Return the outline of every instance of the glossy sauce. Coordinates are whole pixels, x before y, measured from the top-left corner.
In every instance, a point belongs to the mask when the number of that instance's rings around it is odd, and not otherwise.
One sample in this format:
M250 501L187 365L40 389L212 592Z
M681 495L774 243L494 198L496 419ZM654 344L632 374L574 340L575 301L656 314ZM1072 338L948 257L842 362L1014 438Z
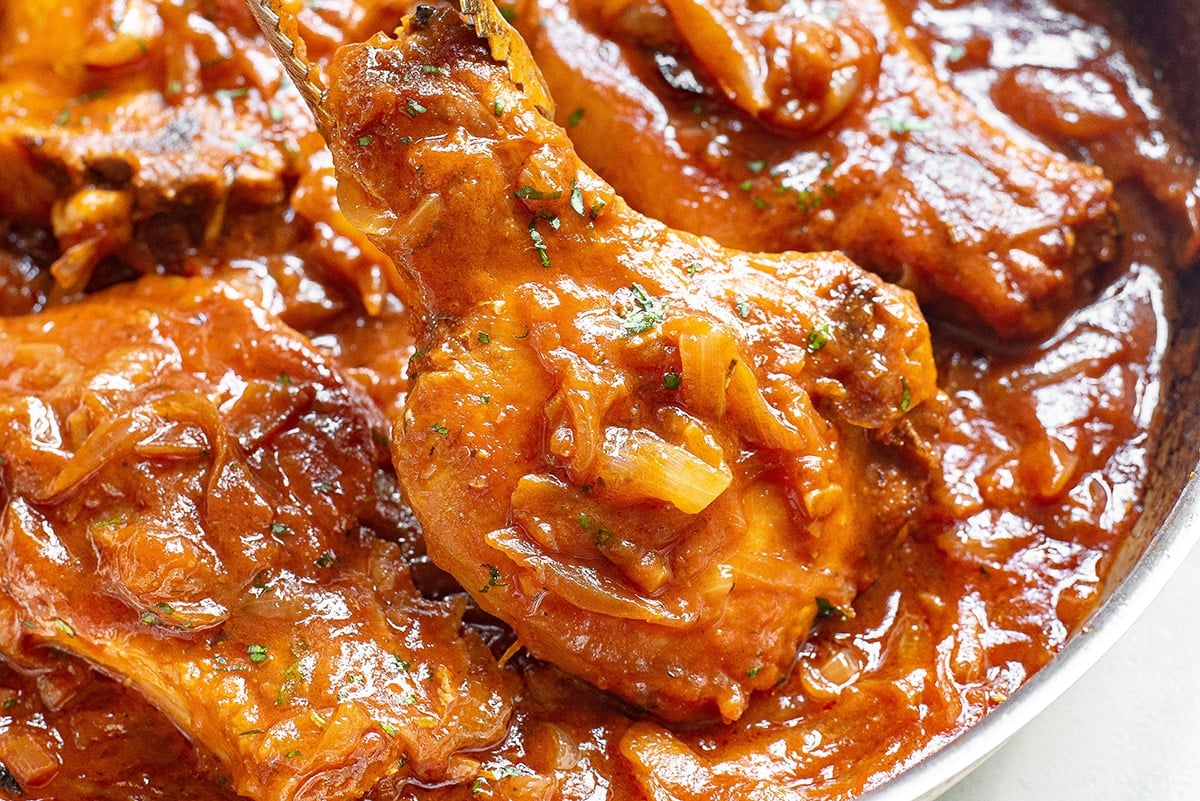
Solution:
M810 798L849 798L875 786L979 720L1050 660L1094 608L1114 556L1136 519L1153 445L1156 408L1174 303L1172 271L1196 257L1199 196L1196 165L1149 88L1142 58L1105 27L1034 0L988 0L974 3L895 2L895 8L910 15L917 41L944 75L1000 126L1094 160L1116 180L1125 243L1120 260L1052 335L1033 345L996 347L945 323L934 327L940 385L952 400L933 500L878 579L855 603L852 618L822 620L785 684L756 698L735 724L667 728L553 668L520 655L506 663L504 682L516 688L513 720L501 744L466 755L443 786L424 786L403 770L380 783L368 798L492 798L637 799L663 793L682 798L781 798L780 786ZM91 672L80 661L48 651L54 668L27 674L0 660L0 799L233 798L227 774L133 691ZM222 224L236 235L214 252L201 247L178 271L253 278L263 301L366 387L368 395L391 417L402 402L404 365L413 349L397 287L345 280L363 260L379 262L334 213L330 195L312 191L305 223L277 204L261 201L245 219ZM10 224L0 268L0 301L6 314L39 310L62 299L43 277L55 254L36 233L39 202L19 210L24 222ZM403 544L423 590L438 597L453 589L421 560L419 543ZM502 652L512 635L482 616L467 624ZM15 482L14 464L0 464L0 499ZM300 170L300 185L319 188L322 165Z

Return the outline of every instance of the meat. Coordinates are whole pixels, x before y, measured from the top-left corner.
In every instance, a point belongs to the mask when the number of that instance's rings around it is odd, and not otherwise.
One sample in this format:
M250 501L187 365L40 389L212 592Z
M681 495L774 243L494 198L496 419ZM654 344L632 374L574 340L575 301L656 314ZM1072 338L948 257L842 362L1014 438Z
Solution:
M326 158L311 119L241 0L83 0L73 3L22 0L0 6L0 217L52 230L60 250L51 267L59 295L71 295L129 273L196 272L195 261L218 254L230 258L262 255L266 230L287 231L295 214L313 226L311 238L332 274L350 276L372 312L382 307L391 266L337 213ZM313 59L323 59L345 37L394 24L400 3L345 0L303 10L302 21ZM246 230L244 217L279 208L278 218ZM353 240L358 254L343 245Z
M927 328L910 294L880 281L839 254L749 254L668 228L633 211L578 158L563 130L548 122L455 12L423 6L397 35L338 51L324 108L343 209L418 285L425 328L405 410L393 431L393 460L434 560L457 577L481 607L507 621L528 650L664 718L739 717L753 693L782 680L815 619L845 611L876 570L923 496L928 457L922 436L936 420L937 390ZM509 41L516 64L528 57L518 39Z
M1100 171L1001 133L937 77L881 0L852 0L842 3L746 3L741 0L522 0L515 16L558 102L558 114L584 158L638 209L673 226L712 236L728 246L759 249L837 250L916 293L925 310L1006 340L1044 336L1089 292L1095 267L1115 257L1110 184Z
M396 774L437 782L452 773L457 752L490 744L505 730L509 702L493 656L477 638L460 634L463 602L427 602L414 590L394 541L401 518L386 458L385 420L359 387L344 380L333 364L228 283L150 277L35 315L0 319L0 587L0 652L29 671L53 669L50 648L80 656L143 694L194 740L216 755L239 793L258 799L358 799L382 777Z

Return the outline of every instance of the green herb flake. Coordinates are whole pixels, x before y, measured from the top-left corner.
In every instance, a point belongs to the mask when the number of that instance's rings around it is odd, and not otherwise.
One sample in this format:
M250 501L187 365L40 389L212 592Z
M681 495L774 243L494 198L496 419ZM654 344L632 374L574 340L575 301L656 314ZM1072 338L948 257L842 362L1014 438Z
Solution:
M69 638L74 638L76 635L76 630L68 623L60 618L56 617L52 618L51 622L55 628Z
M762 160L755 160L747 163L747 167L752 173L757 174L762 172L766 166L766 162Z
M740 318L744 320L749 317L751 310L751 305L746 299L739 299L736 304L736 310Z
M286 759L290 759L297 758L302 756L302 750L296 749L288 752L284 755Z
M662 377L664 388L668 390L673 391L680 389L682 382L682 375L673 371L663 373Z
M246 136L242 136L237 139L234 144L238 152L244 152L255 146L258 142L254 137Z
M481 344L490 344L490 336L487 332L479 331L477 334L477 341Z
M271 120L276 123L280 123L284 120L285 116L283 109L278 106L273 105L269 107L269 115Z
M253 728L240 732L238 736L249 736L263 734L266 732L261 729L257 728Z
M757 210L764 210L768 208L770 204L768 204L766 200L758 196L754 196L752 199L752 203Z
M570 197L570 207L580 216L585 216L586 212L583 198L582 191L577 181L573 181Z
M382 731L389 737L394 737L398 734L398 730L396 726L386 721L380 721L379 725Z
M622 322L622 328L627 335L638 335L663 322L668 301L652 298L641 285L635 282L630 285L635 308L625 315Z
M966 54L966 49L961 45L953 45L947 54L946 59L948 63L956 63L962 60Z
M421 72L428 74L442 74L446 72L442 67L435 65L430 65L426 64L421 67Z
M293 384L292 378L286 373L280 373L277 377L278 383L282 385L289 386Z
M319 491L324 492L332 492L336 489L334 485L328 482L322 481L317 484L316 487Z
M490 404L491 396L488 394L482 394L479 396L482 404L486 405Z
M497 566L491 565L484 565L488 571L488 576L487 583L480 588L480 592L486 594L493 588L507 586L506 583L501 581L501 571Z
M500 9L500 12L502 16L506 21L511 23L515 21L517 17L516 9L510 6L506 6Z
M373 141L373 136L369 135L364 135L357 138L357 142L360 147L367 147L371 145Z
M440 436L444 437L448 436L449 430L444 424L440 423L431 426L430 429L432 432Z
M326 551L319 555L319 556L314 563L318 568L328 568L334 566L337 561L336 557L330 552Z
M559 199L562 195L561 191L556 189L548 190L544 190L528 185L523 185L514 192L515 197L525 200L546 201Z
M290 529L287 524L275 522L270 525L270 532L276 534L286 534L290 533Z
M758 676L762 669L761 666L755 666L746 671L749 678L754 678Z
M582 530L591 536L594 544L599 548L604 548L608 546L611 541L613 534L609 528L600 524L593 518L585 513L581 513L578 517L578 522Z
M249 89L245 87L238 87L240 88L219 89L213 93L215 97L225 99L235 99L244 97L249 93Z
M576 109L566 118L566 127L570 128L578 125L583 119L585 115L585 109L581 107Z
M924 119L904 118L898 118L887 116L879 118L879 122L895 134L906 134L912 132L921 132L931 130L934 126L932 121Z
M182 82L178 80L173 80L168 83L167 90L169 94L175 94L173 95L181 94L183 90Z
M404 136L399 139L399 142L403 145L411 145L414 139L410 136Z
M410 98L406 100L405 107L405 111L411 119L417 116L426 112L427 108L414 99Z
M754 182L750 179L746 179L739 184L739 188L743 191L750 192L754 187Z
M15 708L19 704L19 700L16 698L9 698L4 701L2 707L5 710L9 710Z
M541 265L545 268L551 267L551 261L546 247L546 243L542 235L537 226L538 217L534 217L529 224L529 234L535 250L539 258Z
M826 321L813 327L809 332L807 336L807 349L809 353L814 353L825 347L832 338L833 334L830 324Z
M818 611L817 615L818 619L826 619L834 617L845 618L844 613L827 599L823 597L817 597L816 602Z
M495 117L501 117L505 112L506 108L502 99L495 99L493 106L493 112Z
M252 663L261 663L265 661L269 658L268 647L260 644L251 644L246 647L246 651Z
M899 407L900 411L907 412L911 406L911 390L908 382L906 376L900 376L900 380L902 392Z
M702 268L701 262L691 262L685 268L686 272L689 277L695 276Z

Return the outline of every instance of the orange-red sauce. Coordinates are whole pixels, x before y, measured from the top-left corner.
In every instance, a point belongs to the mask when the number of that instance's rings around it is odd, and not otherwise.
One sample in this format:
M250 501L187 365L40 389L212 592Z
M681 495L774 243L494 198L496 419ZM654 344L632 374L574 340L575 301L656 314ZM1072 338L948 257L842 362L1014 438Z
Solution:
M664 739L662 726L547 665L518 655L504 669L519 689L515 716L504 742L473 756L479 766L446 786L422 787L402 772L378 785L369 798L494 798L637 799L650 784L682 797L741 798L754 786L783 785L812 798L848 798L877 785L979 720L1049 661L1095 606L1114 556L1138 515L1150 455L1173 302L1171 272L1196 254L1197 171L1166 111L1159 107L1145 59L1116 31L1039 0L984 0L970 4L895 0L936 67L1000 126L1097 162L1117 182L1124 255L1054 335L1036 345L996 346L935 323L940 380L953 405L940 446L943 466L932 503L875 584L856 601L853 618L823 620L785 684L758 697L737 724L675 729ZM297 213L262 196L234 198L256 211L220 222L226 234L217 243L166 213L146 213L149 248L116 243L93 277L93 285L162 269L205 274L241 271L262 282L266 301L359 379L386 413L395 414L404 390L401 374L412 347L400 302L381 279L352 284L343 277L372 255L328 210L329 198L314 189ZM0 658L0 799L232 799L223 769L135 693L65 656L52 656L55 670L25 674ZM0 233L0 312L32 312L64 299L45 272L59 251L47 231L50 189L35 181L32 188L7 186ZM168 95L183 74L188 93L215 78L188 61L164 69L165 44L150 41L151 63L113 46L106 57L128 59L87 80L141 80L139 70L160 70L158 89ZM111 114L91 84L70 73L57 84L62 94L27 105L69 109L78 129L80 108ZM318 186L322 166L280 167L281 178L250 183L288 196L296 184ZM263 134L274 155L299 147L307 126L277 121ZM418 586L435 596L455 591L409 544ZM336 43L338 27L362 22L347 1L312 24ZM228 24L232 3L185 3L199 18ZM491 620L467 622L502 650L511 637ZM12 66L16 45L0 55L0 81L29 77ZM18 468L7 453L0 467L0 502ZM231 129L214 151L245 152ZM183 239L188 256L169 262L161 254ZM279 115L266 102L249 112L269 122ZM263 70L269 85L279 77L264 61L243 70ZM11 121L21 105L11 98L0 110ZM215 112L217 124L232 113L226 105Z

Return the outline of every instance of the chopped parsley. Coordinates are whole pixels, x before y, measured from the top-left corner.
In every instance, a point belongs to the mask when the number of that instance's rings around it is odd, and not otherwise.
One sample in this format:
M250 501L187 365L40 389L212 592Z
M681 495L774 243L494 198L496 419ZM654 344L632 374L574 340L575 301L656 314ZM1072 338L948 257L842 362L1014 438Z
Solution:
M590 535L595 545L599 548L607 547L612 538L613 534L611 530L599 523L589 515L585 513L580 513L577 519L580 526L583 531Z
M417 116L426 112L427 108L414 99L410 98L406 100L405 107L405 111L411 119Z
M879 122L881 123L891 131L898 134L906 134L910 132L919 132L931 130L934 126L932 121L926 119L908 118L898 118L887 116L879 118Z
M443 437L448 436L449 430L444 424L440 423L431 426L430 429L433 433L437 434Z
M481 593L488 593L490 589L498 587L506 587L506 583L501 581L501 573L499 567L492 565L484 565L488 571L488 576L487 583L479 589Z
M579 216L584 216L586 212L583 199L582 191L577 181L573 181L570 197L570 206Z
M664 388L671 391L678 390L682 384L682 375L673 371L663 373L662 377Z
M905 376L900 376L900 379L902 391L899 408L901 412L906 412L910 409L911 403L911 392L909 384Z
M551 265L551 261L547 250L545 241L537 226L539 217L534 217L529 224L529 234L542 266L548 269Z
M845 614L836 606L827 599L823 597L817 597L816 602L818 611L817 615L818 619L825 619L835 617L844 618Z
M495 117L500 117L505 113L506 108L502 99L495 99L493 106L493 112Z
M477 334L477 341L481 344L490 344L490 336L487 332L479 331Z
M751 310L750 302L744 299L739 299L736 304L736 309L739 316L744 320L749 317Z
M622 328L627 335L638 335L663 322L668 301L652 298L641 285L635 282L631 284L631 290L635 307L623 317Z
M811 353L815 353L825 347L832 338L833 334L830 324L826 321L813 327L809 332L807 336L807 350Z
M762 669L761 666L755 666L746 671L749 678L754 678L758 676Z
M585 115L585 109L581 107L571 112L566 121L566 125L568 128L577 126L583 119Z
M747 167L752 173L757 174L763 171L766 166L766 162L762 160L755 160L747 163Z
M443 74L445 71L441 66L425 64L421 68L421 72L428 74Z
M265 661L269 658L268 647L260 644L251 644L246 647L246 651L252 663L260 663Z
M370 146L373 141L373 136L369 135L364 135L357 138L357 142L359 146L364 147Z
M327 551L320 554L318 558L314 562L315 565L320 568L328 568L333 566L337 561L336 557L330 552Z
M529 185L523 185L514 192L515 197L520 199L542 201L559 199L563 195L561 191L556 189L550 190L542 190Z
M270 532L276 534L285 534L290 533L290 529L288 525L276 522L270 525Z
M302 750L296 749L286 753L284 756L288 759L297 758L302 756Z
M54 627L69 638L74 638L76 635L76 630L68 623L60 618L56 617L51 620Z
M701 263L695 261L688 264L685 269L689 277L696 275L696 273L700 271L702 267Z

